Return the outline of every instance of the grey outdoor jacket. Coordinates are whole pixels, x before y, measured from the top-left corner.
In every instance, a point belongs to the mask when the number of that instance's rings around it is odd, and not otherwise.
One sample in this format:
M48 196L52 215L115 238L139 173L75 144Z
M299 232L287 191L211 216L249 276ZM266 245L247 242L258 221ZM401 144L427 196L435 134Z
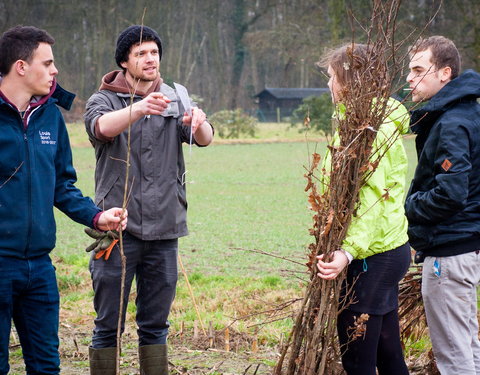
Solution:
M161 117L157 115L145 116L131 125L131 148L127 210L129 214L127 229L129 233L142 240L153 240L174 239L188 234L186 219L187 205L184 179L185 167L182 146L182 142L188 143L190 139L190 127L182 125L183 110L174 89L162 83L159 90L173 101ZM95 202L103 209L122 205L125 185L128 129L109 142L95 136L95 124L98 118L106 113L124 108L130 104L130 95L106 90L100 90L91 96L86 105L85 126L96 155L95 189ZM140 96L135 96L134 101L142 100Z

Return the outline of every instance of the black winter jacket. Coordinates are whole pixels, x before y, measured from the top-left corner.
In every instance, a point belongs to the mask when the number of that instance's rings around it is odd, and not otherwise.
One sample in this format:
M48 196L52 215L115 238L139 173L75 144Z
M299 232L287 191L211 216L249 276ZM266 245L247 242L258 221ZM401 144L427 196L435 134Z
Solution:
M424 107L413 112L411 120L412 130L417 134L416 143L418 163L407 197L405 207L409 225L409 237L411 245L415 250L424 252L425 256L450 256L466 253L480 249L480 105L476 102L480 94L480 75L472 70L468 70L440 90Z

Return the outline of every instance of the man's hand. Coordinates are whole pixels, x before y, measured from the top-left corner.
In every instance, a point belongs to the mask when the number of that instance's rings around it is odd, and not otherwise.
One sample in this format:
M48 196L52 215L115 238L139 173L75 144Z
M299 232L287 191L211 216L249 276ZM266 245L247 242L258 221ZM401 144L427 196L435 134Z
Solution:
M213 131L211 126L206 120L206 115L202 110L197 107L192 107L192 116L190 116L186 113L184 114L183 119L183 123L188 126L192 126L192 133L194 136L196 143L203 146L207 146L212 142L213 138Z
M144 116L159 115L163 113L171 101L166 96L159 92L152 92L141 100L125 108L118 110L106 113L98 118L97 122L96 133L97 137L113 138L120 134L132 124Z
M331 262L323 262L323 255L317 256L318 261L317 266L319 273L316 274L321 278L328 280L335 279L340 273L349 263L347 255L341 250L338 250L333 253L333 257Z
M120 231L125 229L127 224L127 218L128 214L127 210L124 211L120 208L115 207L108 210L107 211L103 211L99 217L97 224L97 228L103 231L114 230Z
M192 116L189 116L185 111L185 113L183 117L183 123L188 126L192 126L192 133L195 134L195 133L200 126L206 121L206 114L200 108L196 107L192 107Z
M163 94L159 92L152 92L147 96L134 104L132 110L142 116L149 115L159 115L163 113L168 106L171 100Z
M108 260L111 252L113 248L118 241L119 236L117 231L113 231L101 232L88 227L84 229L86 234L96 240L86 248L87 252L93 251L96 253L94 259L98 259L105 255L105 260Z

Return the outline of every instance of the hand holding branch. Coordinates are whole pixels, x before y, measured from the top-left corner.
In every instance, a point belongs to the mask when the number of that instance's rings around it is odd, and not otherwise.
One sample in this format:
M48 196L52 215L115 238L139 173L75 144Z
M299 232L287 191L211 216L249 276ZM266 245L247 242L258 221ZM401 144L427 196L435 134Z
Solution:
M335 279L340 273L349 263L347 255L342 250L338 250L333 253L333 259L329 262L325 262L321 259L323 259L324 255L317 256L318 261L317 263L317 267L319 271L316 275L323 279L330 280Z
M116 207L102 212L98 220L97 224L97 228L103 231L114 230L120 231L125 229L127 224L127 220L128 212L121 209L123 208L116 208Z

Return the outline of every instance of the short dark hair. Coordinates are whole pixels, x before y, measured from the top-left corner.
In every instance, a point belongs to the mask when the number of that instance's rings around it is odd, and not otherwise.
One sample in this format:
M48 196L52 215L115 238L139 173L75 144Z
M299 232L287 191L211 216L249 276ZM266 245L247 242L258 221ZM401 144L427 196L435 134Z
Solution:
M54 38L44 30L31 26L23 26L19 25L12 28L3 33L0 39L0 75L7 75L10 71L13 64L19 60L23 60L27 62L31 62L34 52L38 47L40 43L46 43L52 46L55 42Z
M443 36L431 36L424 39L420 39L411 47L410 54L412 56L417 53L430 49L432 54L431 61L437 69L445 68L447 66L451 68L451 79L455 78L460 74L461 66L461 59L460 54L453 41Z

